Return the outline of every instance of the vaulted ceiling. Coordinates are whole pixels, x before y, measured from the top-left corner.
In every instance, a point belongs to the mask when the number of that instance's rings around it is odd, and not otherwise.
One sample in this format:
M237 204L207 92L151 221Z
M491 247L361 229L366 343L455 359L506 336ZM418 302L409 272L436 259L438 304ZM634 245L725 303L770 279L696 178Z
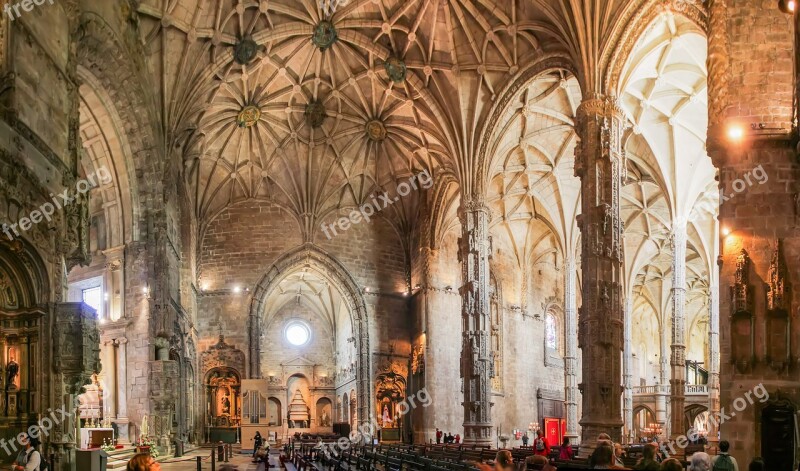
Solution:
M668 275L668 236L676 217L702 219L690 229L690 282L706 282L713 251L713 214L697 210L700 201L714 200L713 168L705 155L706 98L705 39L702 31L684 16L669 13L658 16L627 51L623 46L631 40L623 31L633 19L670 3L649 0L340 0L330 16L313 0L142 0L139 7L142 39L151 55L149 65L160 89L158 94L175 158L179 158L195 216L201 227L230 205L249 199L263 199L283 206L304 221L304 238L310 240L321 219L369 200L376 193L393 190L400 181L425 170L455 183L441 194L445 200L485 193L493 213L493 231L505 234L521 267L531 256L553 250L563 253L579 246L575 218L579 209L579 182L573 174L575 136L573 118L582 97L604 89L599 71L630 58L619 70L620 99L632 127L626 144L628 177L622 193L626 236L627 277L631 286ZM393 208L392 222L403 233L416 225L418 199L411 197ZM453 204L449 200L442 229L455 227ZM553 66L525 76L532 64L550 58ZM493 136L490 143L479 142L484 134ZM611 56L620 50L630 56Z

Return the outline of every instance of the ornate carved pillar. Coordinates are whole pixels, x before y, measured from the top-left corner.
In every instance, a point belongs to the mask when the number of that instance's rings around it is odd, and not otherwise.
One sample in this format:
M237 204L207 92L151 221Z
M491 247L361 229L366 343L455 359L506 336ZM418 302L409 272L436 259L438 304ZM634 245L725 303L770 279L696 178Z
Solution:
M661 331L659 361L659 370L660 376L657 389L656 416L656 420L662 427L661 439L667 439L670 435L670 427L669 390L669 380L670 376L669 361L669 337L671 332L662 327Z
M632 332L632 318L633 300L630 296L625 300L624 325L624 351L623 374L624 395L623 402L624 428L626 443L631 443L633 439L633 411L632 370L633 364L631 340Z
M578 351L577 324L578 324L576 303L576 259L570 255L565 260L565 302L565 330L566 334L565 355L565 385L567 428L565 436L571 438L571 443L575 443L578 436L578 403L577 362Z
M687 432L684 420L685 388L686 381L685 346L685 314L686 278L686 257L687 229L685 221L678 221L673 224L671 242L673 251L672 270L672 329L671 354L670 405L671 417L670 437L674 438Z
M491 379L493 375L493 363L490 352L489 311L489 259L491 250L489 232L489 208L481 202L471 201L464 201L460 210L460 216L462 227L462 236L459 241L459 260L461 264L463 285L460 289L462 300L462 333L461 376L463 380L465 443L482 444L492 444L491 406Z
M577 126L580 142L576 149L575 173L581 180L581 214L577 219L582 235L582 305L580 310L578 339L582 354L582 382L579 387L582 394L582 456L593 449L599 434L605 432L616 442L620 441L623 422L621 411L623 326L623 223L620 216L620 188L625 166L621 140L624 124L624 114L617 104L608 99L594 98L583 101L577 111Z
M715 267L712 274L712 279L710 285L710 290L709 309L710 313L709 332L709 359L710 363L709 368L709 379L708 383L709 401L709 414L713 417L719 417L720 403L720 387L719 380L720 358L719 333L719 268ZM708 440L710 444L715 445L718 443L718 426L715 420L708 420Z

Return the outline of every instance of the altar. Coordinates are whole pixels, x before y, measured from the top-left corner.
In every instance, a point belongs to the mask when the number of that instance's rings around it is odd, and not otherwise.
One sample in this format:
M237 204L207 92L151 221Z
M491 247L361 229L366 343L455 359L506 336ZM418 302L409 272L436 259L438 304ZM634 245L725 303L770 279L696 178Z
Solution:
M80 428L80 449L100 448L106 440L110 443L114 444L114 433L113 428Z

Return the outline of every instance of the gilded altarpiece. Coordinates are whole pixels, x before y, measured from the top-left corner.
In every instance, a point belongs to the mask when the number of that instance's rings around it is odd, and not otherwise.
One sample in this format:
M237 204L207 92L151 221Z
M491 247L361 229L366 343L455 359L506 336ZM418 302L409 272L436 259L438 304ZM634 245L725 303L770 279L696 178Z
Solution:
M229 443L235 443L238 438L239 430L241 423L241 383L245 367L245 356L243 352L234 346L226 343L223 335L219 335L219 341L201 354L201 367L204 375L205 397L205 437L207 441L216 442L220 440Z

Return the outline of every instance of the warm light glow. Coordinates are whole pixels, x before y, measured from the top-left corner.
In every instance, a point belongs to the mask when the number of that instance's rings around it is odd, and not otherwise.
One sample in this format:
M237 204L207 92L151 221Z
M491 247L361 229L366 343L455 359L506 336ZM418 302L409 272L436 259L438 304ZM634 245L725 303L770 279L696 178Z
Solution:
M236 286L233 288L233 292L237 294L241 292L241 288L240 286Z
M207 282L202 282L200 286L201 291L207 291L209 288L209 283Z
M147 295L149 292L149 288L146 286L142 288L142 290L143 294Z
M779 0L778 5L779 9L784 13L789 14L793 14L796 9L796 0Z
M744 129L739 125L731 125L728 129L727 134L730 139L734 141L740 141L744 136Z
M723 237L724 236L728 236L730 233L731 232L729 228L725 227L722 230Z

